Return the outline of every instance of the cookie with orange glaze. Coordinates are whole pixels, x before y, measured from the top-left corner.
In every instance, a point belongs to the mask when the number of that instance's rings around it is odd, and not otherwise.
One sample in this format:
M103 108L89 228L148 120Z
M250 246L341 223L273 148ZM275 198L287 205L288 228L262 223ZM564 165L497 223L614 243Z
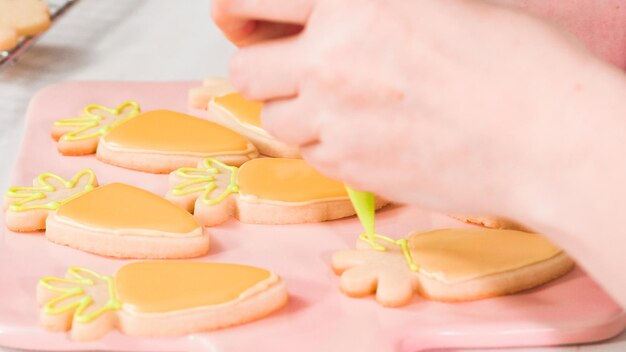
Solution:
M189 102L191 107L208 110L207 119L238 132L247 137L257 148L261 154L273 157L300 158L299 149L277 140L262 128L261 119L262 104L243 98L240 94L236 93L231 85L227 80L219 78L206 79L202 87L193 88L189 94Z
M37 287L37 301L40 307L39 320L46 329L53 331L69 331L72 340L85 341L98 339L116 327L123 333L136 336L155 336L178 335L212 330L241 324L264 317L285 305L287 301L286 286L279 276L268 270L245 265L220 263L173 261L154 261L150 262L136 262L122 266L113 276L102 275L84 268L72 267L68 269L66 277L46 277L39 280Z
M322 175L301 159L275 158L259 158L247 162L239 168L226 165L214 159L205 159L195 168L183 168L170 173L170 190L167 194L166 198L193 213L203 226L211 226L219 224L234 216L244 223L271 224L288 224L326 221L354 215L355 211L343 184ZM384 200L377 199L377 209L387 204Z
M195 109L207 110L209 102L213 97L220 96L235 92L234 88L227 79L214 77L216 78L209 78L203 81L202 86L191 88L188 93L188 106Z
M480 226L493 229L508 229L515 230L526 231L526 228L522 225L518 223L508 219L500 217L494 216L479 216L457 215L450 215L451 217L466 223Z
M34 187L11 187L4 198L6 224L9 229L22 232L44 230L46 238L52 242L99 255L126 258L183 258L194 257L206 254L209 248L209 237L203 231L197 220L184 209L155 194L129 185L116 183L98 187L95 175L91 169L80 170L71 180L66 180L57 175L50 173L41 174L35 180Z
M96 175L91 169L82 169L69 180L53 173L42 173L33 180L33 186L14 186L9 188L3 199L3 208L5 212L5 224L11 230L17 232L29 232L42 230L46 229L46 220L50 214L58 209L61 205L82 194L92 190L98 186Z
M294 158L300 158L299 148L284 143L278 140L271 135L262 127L261 118L262 103L250 101L244 98L239 94L234 92L229 94L214 97L209 101L207 119L232 129L247 137L258 149L262 154L273 157Z
M408 303L415 293L428 299L449 302L476 300L515 293L539 286L562 276L574 268L574 262L560 249L556 247L540 235L512 230L476 229L444 229L423 233L412 233L406 239L396 240L377 235L374 242L368 242L367 238L362 236L355 250L346 250L333 253L332 266L336 273L341 274L340 287L347 296L360 297L374 294L379 303L386 306L400 306Z
M61 154L74 156L92 154L96 153L100 138L105 135L116 126L137 115L141 112L139 104L133 101L127 101L114 108L111 108L97 104L91 104L85 107L82 113L77 117L63 118L54 122L51 133L54 140L56 140L58 149Z
M258 156L258 151L250 141L240 134L236 132L209 121L185 114L167 110L157 110L142 113L120 124L100 138L97 150L97 158L103 162L131 169L154 173L167 173L182 167L193 167L201 160L208 157L214 158L230 165L239 165Z
M96 153L99 160L118 166L153 173L167 173L180 167L193 166L200 160L207 157L212 157L233 165L239 165L248 160L258 156L258 152L252 143L243 136L233 131L212 122L189 115L167 110L158 110L141 113L138 103L131 101L127 101L114 108L93 104L87 106L79 117L61 118L55 122L52 128L52 137L58 141L58 151L64 155L84 155Z

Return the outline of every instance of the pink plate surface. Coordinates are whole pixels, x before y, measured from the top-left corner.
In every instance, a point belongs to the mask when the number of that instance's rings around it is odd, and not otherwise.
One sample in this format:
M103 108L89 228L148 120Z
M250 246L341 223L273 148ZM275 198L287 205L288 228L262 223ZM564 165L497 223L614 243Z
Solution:
M331 252L352 247L361 229L357 219L353 218L318 224L277 226L247 225L232 220L221 226L208 229L212 240L210 254L197 260L251 264L276 271L287 283L291 295L287 307L265 319L241 326L208 333L172 338L135 338L112 332L98 342L74 343L63 333L50 333L38 327L35 288L38 278L51 275L62 276L68 266L83 266L104 273L112 274L128 261L105 258L50 243L40 234L14 234L0 224L0 345L40 350L109 350L142 351L204 350L219 351L344 351L413 351L427 348L550 345L587 342L610 338L626 327L625 313L582 271L577 269L555 282L521 294L473 302L449 304L427 301L418 297L405 307L393 309L380 307L372 298L355 299L346 297L339 292L338 281L329 266ZM101 183L124 182L161 194L165 194L167 176L136 172L101 163L94 156L64 157L57 153L55 143L50 137L50 126L55 119L76 116L85 105L92 103L114 106L129 99L138 101L144 111L165 108L202 116L202 111L189 111L186 102L187 89L199 83L75 82L49 86L33 99L28 110L24 141L13 176L13 184L30 184L37 174L48 170L68 177L81 168L94 168ZM380 233L401 237L412 231L465 226L445 216L410 207L391 206L380 212L376 222Z

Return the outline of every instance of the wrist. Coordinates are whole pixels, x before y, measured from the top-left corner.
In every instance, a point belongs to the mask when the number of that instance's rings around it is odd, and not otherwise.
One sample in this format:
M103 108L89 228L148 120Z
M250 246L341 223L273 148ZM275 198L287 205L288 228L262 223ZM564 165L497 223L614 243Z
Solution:
M626 246L626 237L621 234L624 211L623 203L626 199L626 78L622 72L603 64L598 63L585 69L581 76L580 85L569 99L560 102L565 108L560 112L561 116L554 119L551 128L555 132L552 140L545 141L543 153L548 163L536 166L511 193L512 197L510 213L536 231L542 233L562 247L584 267L607 291L620 300L622 305L626 304L626 280L620 279L623 275L620 270L626 263L622 252Z
M626 131L626 76L621 72L599 62L586 68L570 94L554 101L555 107L548 110L535 130L542 130L540 140L532 139L534 152L526 155L536 158L529 171L521 181L522 186L514 190L515 208L513 212L534 223L562 227L560 218L578 209L588 209L590 204L601 207L615 206L614 187L623 184L626 179L626 173L624 160Z

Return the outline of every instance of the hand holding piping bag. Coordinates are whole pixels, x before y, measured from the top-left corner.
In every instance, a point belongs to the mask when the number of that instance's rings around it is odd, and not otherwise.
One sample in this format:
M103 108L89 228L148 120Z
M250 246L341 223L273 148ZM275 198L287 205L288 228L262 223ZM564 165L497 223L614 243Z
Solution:
M312 0L215 0L213 16L226 35L242 47L231 62L231 82L246 98L265 102L262 115L264 128L280 141L300 147L301 155L322 173L360 189L367 189L393 202L414 204L452 214L492 214L512 219L548 236L578 261L604 288L626 307L626 279L620 269L626 265L626 238L620 234L623 202L626 198L626 166L622 158L626 147L622 131L626 130L626 52L622 43L626 35L626 8L617 0L610 0L599 5L587 0L577 2L504 0L494 1Z

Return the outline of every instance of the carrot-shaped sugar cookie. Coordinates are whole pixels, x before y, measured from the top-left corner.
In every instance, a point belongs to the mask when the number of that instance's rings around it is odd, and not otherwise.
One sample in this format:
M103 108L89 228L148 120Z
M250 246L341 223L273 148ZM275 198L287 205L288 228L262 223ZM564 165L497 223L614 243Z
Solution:
M100 161L127 168L154 173L168 173L180 167L193 167L203 158L211 157L231 165L240 165L250 159L257 157L258 153L253 144L240 134L207 120L181 113L165 110L156 110L143 113L117 126L101 138L97 150L97 156Z
M522 225L518 223L508 219L496 216L488 215L479 216L471 215L460 215L454 214L449 217L471 224L494 229L509 229L513 230L526 231L526 228Z
M92 104L85 107L81 116L77 117L60 119L55 122L52 129L52 137L58 141L58 149L61 154L66 155L83 155L96 153L97 148L100 137L106 135L112 128L137 115L140 113L140 107L135 101L127 101L114 108L110 108L96 104Z
M211 157L232 165L239 165L248 160L258 156L258 152L252 143L242 135L212 122L189 115L167 110L158 110L141 113L138 103L128 101L115 108L109 108L96 104L88 105L81 116L57 120L52 127L52 137L58 141L58 150L65 155L82 155L96 153L99 160L118 166L153 173L167 173L181 167L194 166L201 159Z
M96 176L91 169L82 169L69 180L53 173L48 172L40 174L33 182L33 186L18 186L10 187L3 198L3 207L5 211L5 224L10 230L18 232L31 232L45 229L45 223L48 215L73 198L91 190L98 186Z
M190 89L189 95L189 103L191 107L200 109L208 110L207 119L238 132L245 136L256 146L260 153L272 157L299 158L299 149L277 140L261 127L261 103L248 100L236 92L228 80L221 78L209 78L203 82L203 86Z
M117 183L97 187L95 174L90 169L82 170L71 180L67 181L55 175L48 173L41 174L36 178L34 187L11 187L5 197L5 214L7 227L15 231L23 231L45 230L45 237L52 242L99 255L127 258L186 258L204 255L209 250L209 237L203 231L197 220L184 209L153 193L129 185Z
M512 230L476 229L445 229L422 233L414 233L402 240L393 240L384 236L376 235L373 242L362 234L356 250L347 250L334 253L332 259L332 268L341 275L340 286L342 291L349 296L360 297L375 293L377 302L386 306L400 306L408 303L415 292L428 299L451 302L473 300L511 294L538 286L562 276L573 268L574 262L563 252L540 235Z
M195 168L182 168L170 173L170 190L167 194L166 198L192 212L203 226L214 226L235 215L243 223L276 224L286 224L327 221L356 214L343 184L322 175L301 159L271 158L261 158L248 161L239 168L226 165L214 159L205 159ZM382 200L377 200L377 207L382 207L387 203Z
M213 97L209 103L207 118L212 121L232 129L247 137L258 149L262 154L273 157L296 158L300 157L299 148L287 144L278 140L271 135L262 127L261 116L262 104L257 102L247 100L238 93L230 93L225 95Z
M113 276L102 275L84 268L72 267L68 269L66 277L46 277L39 280L37 287L37 300L40 307L39 318L45 328L52 331L69 331L72 339L82 341L98 339L115 327L127 335L152 336L178 335L211 330L237 325L261 318L284 306L287 301L287 291L284 282L273 272L252 266L220 263L177 261L148 262L136 262L122 266Z
M206 79L202 82L202 86L191 88L188 93L188 101L189 107L196 109L207 110L209 102L213 97L220 96L235 92L235 90L227 79L223 78L214 77Z

